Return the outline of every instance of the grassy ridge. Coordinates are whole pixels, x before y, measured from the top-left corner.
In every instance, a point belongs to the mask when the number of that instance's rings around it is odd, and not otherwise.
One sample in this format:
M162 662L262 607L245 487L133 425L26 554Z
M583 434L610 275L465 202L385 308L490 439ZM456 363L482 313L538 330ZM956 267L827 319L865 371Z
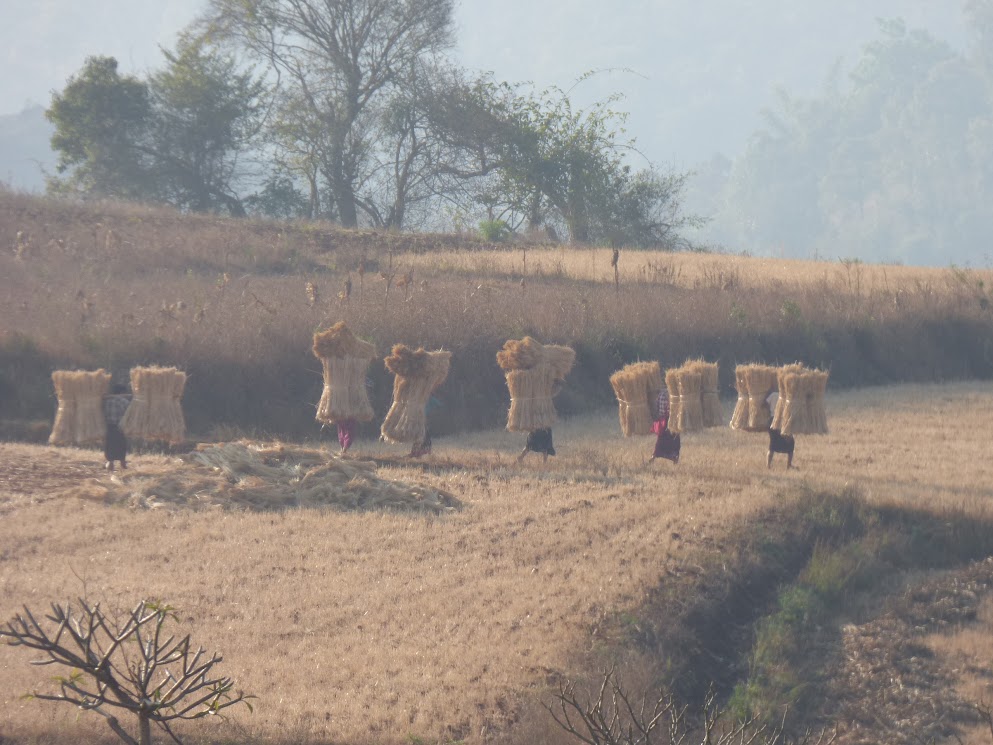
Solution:
M613 402L608 374L634 359L660 359L665 366L699 355L722 362L722 385L730 387L733 364L756 360L778 363L796 360L832 369L832 385L993 377L993 324L986 272L866 267L857 263L769 262L738 257L622 252L620 285L616 287L601 251L533 246L497 247L464 236L413 236L341 230L332 226L236 221L119 205L84 206L0 193L0 234L12 249L0 255L0 403L9 433L26 431L8 421L49 421L54 410L48 373L59 367L106 367L122 377L134 363L177 364L191 373L185 400L191 430L201 436L238 429L291 437L314 433L313 410L320 393L319 366L309 352L312 331L344 318L359 335L375 342L382 357L395 342L454 350L451 377L440 392L445 407L433 426L439 433L498 425L505 415L507 391L493 355L506 338L528 335L577 347L578 364L558 405L567 416ZM380 363L370 368L374 407L382 414L388 408L392 382Z

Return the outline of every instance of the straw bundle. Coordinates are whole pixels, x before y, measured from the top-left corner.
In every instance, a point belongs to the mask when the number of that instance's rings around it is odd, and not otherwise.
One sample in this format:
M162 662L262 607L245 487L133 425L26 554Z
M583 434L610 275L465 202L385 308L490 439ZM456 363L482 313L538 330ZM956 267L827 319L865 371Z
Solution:
M548 364L555 373L557 379L564 379L573 366L575 359L575 352L571 347L558 345L543 345L531 337L526 337L522 340L508 340L496 356L498 365L506 372L517 370L525 370L532 369L542 364Z
M315 333L313 340L313 352L316 357L323 359L331 358L354 357L372 360L376 355L375 346L371 343L359 339L349 330L344 321L339 321L330 328L322 332Z
M185 424L181 403L186 381L186 373L172 367L153 367L133 367L130 374L133 396L132 401L120 422L120 428L126 435L147 440L161 440L171 443L179 443L185 438Z
M704 425L702 402L702 373L687 368L683 368L678 371L678 385L680 405L677 417L673 420L675 424L674 432L689 432L702 429Z
M511 370L505 374L511 399L507 425L509 431L530 431L548 428L556 424L557 416L552 399L552 389L557 377L555 369L549 364L541 364L531 369Z
M669 393L670 405L669 430L674 433L679 431L676 427L682 405L679 388L679 377L681 373L681 368L671 368L666 370L664 378L666 387Z
M353 357L322 358L324 386L317 410L316 419L323 423L332 424L340 420L353 419L360 421L370 421L374 415L365 384L366 372L371 360L367 358Z
M741 420L741 425L738 429L751 432L764 432L768 430L772 422L772 411L769 405L768 399L771 393L777 389L777 368L765 365L753 364L736 367L736 379L741 375L747 395L747 418ZM736 415L733 420L741 416L736 406Z
M529 336L521 340L508 340L496 355L498 364L505 372L511 400L507 427L508 431L531 431L550 427L558 420L552 399L552 390L556 381L563 380L575 363L575 351L569 347L557 345L543 345Z
M777 388L780 394L777 400L772 422L771 427L781 431L783 419L785 412L786 397L783 395L784 387L784 377L790 374L810 371L801 363L793 363L780 367L777 371Z
M498 365L505 371L533 369L542 361L542 354L544 346L529 336L521 340L507 340L502 348L496 355Z
M719 387L719 367L717 363L707 362L701 359L687 361L684 365L684 369L701 374L701 398L703 427L715 427L723 425L723 413L720 400Z
M431 394L447 377L450 367L451 353L446 351L427 352L421 348L415 351L404 345L394 345L390 356L384 359L385 367L395 374L393 393L393 402L381 428L381 433L386 441L393 443L408 442L423 442L426 432L426 408Z
M368 421L372 419L374 414L365 385L367 367L375 356L375 346L354 336L343 322L339 322L330 328L314 335L313 352L322 362L324 386L317 410L316 419L321 422L330 424L340 420L349 419Z
M625 437L650 434L655 412L655 402L663 385L660 364L656 362L637 362L626 366L612 375L610 381L618 401L620 424Z
M109 390L111 375L102 369L90 372L84 371L53 371L52 378L58 401L58 407L49 442L54 445L90 444L103 441L106 434L106 424L103 414L103 398Z
M825 397L828 378L828 372L805 370L800 372L791 372L783 375L780 396L785 402L779 428L783 435L812 434L827 434L827 426L825 406Z
M747 430L749 417L749 401L747 383L744 368L739 365L735 371L735 384L738 397L732 416L730 423L730 428L738 430Z

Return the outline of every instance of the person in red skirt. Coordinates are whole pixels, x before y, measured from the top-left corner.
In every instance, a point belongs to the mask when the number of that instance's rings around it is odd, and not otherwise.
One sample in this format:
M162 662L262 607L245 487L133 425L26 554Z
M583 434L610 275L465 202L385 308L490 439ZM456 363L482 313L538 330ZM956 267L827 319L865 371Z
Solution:
M652 429L657 435L654 451L650 461L662 458L670 460L674 463L679 463L681 442L679 433L674 434L668 430L668 422L670 415L670 402L669 395L665 386L663 386L656 401L656 409Z

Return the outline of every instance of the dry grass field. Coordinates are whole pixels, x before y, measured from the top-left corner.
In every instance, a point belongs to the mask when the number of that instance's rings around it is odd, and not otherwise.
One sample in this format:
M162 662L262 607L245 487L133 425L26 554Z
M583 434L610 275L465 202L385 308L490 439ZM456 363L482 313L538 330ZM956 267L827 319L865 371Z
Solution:
M101 472L99 452L0 444L0 618L9 618L24 604L34 609L83 594L110 607L131 607L139 598L162 598L181 609L182 630L224 657L223 670L256 696L255 714L236 710L228 721L210 722L188 730L192 742L343 743L553 742L554 732L533 705L558 680L597 664L598 636L610 617L638 607L659 582L697 574L704 557L717 558L751 516L785 501L800 486L838 490L854 485L873 506L897 505L942 515L961 512L981 522L993 519L993 465L988 457L993 425L993 388L987 383L907 385L828 393L829 436L798 438L795 471L765 467L766 437L716 429L685 436L681 464L647 463L651 438L623 439L613 412L573 417L555 429L557 458L513 463L523 438L496 429L436 439L433 456L406 464L397 448L360 442L355 456L377 458L380 475L442 487L463 501L463 510L440 517L302 510L275 513L228 510L139 509L105 504L94 487L113 477L123 483L183 467L166 455L137 455L129 472L111 477ZM107 736L101 718L18 697L25 691L46 685L51 669L28 667L30 653L6 648L0 651L0 738L6 744L97 741ZM990 638L974 625L955 643L947 633L929 641L959 669L963 653L971 655L968 696L990 699ZM991 614L986 606L978 619L989 628Z

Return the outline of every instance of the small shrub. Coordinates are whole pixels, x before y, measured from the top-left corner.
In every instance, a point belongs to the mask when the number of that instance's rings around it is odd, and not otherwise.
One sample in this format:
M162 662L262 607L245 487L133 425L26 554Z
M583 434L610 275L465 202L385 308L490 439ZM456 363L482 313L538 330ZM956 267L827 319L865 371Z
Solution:
M502 243L508 241L512 233L510 226L504 220L484 220L479 223L479 232L484 241L495 243Z

